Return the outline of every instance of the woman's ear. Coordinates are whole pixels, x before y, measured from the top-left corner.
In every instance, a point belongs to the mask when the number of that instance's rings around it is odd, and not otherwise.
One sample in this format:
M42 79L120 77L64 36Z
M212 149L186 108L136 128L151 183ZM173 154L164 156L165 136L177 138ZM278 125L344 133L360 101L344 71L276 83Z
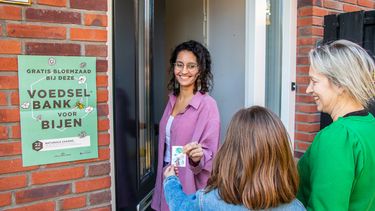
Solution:
M338 95L340 96L344 95L348 95L349 97L350 93L347 89L346 87L341 86L337 86Z

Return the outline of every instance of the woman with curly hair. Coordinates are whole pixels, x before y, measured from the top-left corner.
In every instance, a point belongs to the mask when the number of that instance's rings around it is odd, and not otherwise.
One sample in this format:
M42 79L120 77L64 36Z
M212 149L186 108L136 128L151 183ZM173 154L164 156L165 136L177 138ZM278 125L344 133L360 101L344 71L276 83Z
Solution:
M175 161L172 161L172 147L181 147L186 155L187 159L179 163L186 163L178 168L179 175L184 193L195 193L199 189L205 187L212 168L212 160L217 151L219 143L220 125L220 118L218 108L216 102L212 97L208 95L212 85L211 60L209 52L202 44L192 40L180 44L174 50L170 59L170 80L168 87L171 93L159 125L159 137L158 158L157 175L153 198L151 206L156 210L169 210L165 200L162 183L163 181L163 169L168 165L172 164L176 165Z

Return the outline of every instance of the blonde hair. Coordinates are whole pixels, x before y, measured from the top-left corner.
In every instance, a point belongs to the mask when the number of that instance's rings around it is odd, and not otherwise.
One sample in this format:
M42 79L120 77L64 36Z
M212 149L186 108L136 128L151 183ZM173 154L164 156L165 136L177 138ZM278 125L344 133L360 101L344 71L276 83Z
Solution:
M338 40L328 44L316 47L309 52L310 64L314 70L327 76L329 80L337 86L345 88L351 97L365 107L368 107L370 101L374 98L375 94L374 74L375 68L374 61L364 49L355 43L345 40Z
M206 188L206 193L217 188L220 196L225 202L232 204L241 204L250 209L266 209L290 202L295 198L298 184L298 176L297 169L292 154L289 140L287 132L280 119L270 111L265 108L256 106L246 109L242 109L235 114L231 121L225 137L225 141L215 157L213 165L213 169Z

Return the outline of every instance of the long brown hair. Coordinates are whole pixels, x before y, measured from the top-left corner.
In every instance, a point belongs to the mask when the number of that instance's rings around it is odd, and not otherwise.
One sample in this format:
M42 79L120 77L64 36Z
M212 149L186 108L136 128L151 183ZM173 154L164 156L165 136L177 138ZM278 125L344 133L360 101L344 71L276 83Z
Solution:
M242 109L235 114L231 121L226 134L225 141L219 150L214 160L212 173L206 188L206 193L217 188L220 196L225 202L238 205L241 204L250 209L265 209L277 206L284 203L289 203L295 198L298 186L298 176L297 169L292 154L288 134L280 119L270 111L265 108L256 106L246 109Z

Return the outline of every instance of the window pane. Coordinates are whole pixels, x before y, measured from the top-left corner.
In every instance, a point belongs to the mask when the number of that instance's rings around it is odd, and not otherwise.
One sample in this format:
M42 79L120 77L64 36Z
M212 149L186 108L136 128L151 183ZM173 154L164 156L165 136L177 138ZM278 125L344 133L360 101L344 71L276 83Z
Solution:
M282 74L281 69L282 65L281 61L282 43L282 1L278 0L267 0L267 7L266 46L266 106L274 112L280 117L281 103L281 84Z
M147 179L148 174L152 169L151 161L152 151L151 147L152 141L151 118L151 114L150 109L151 105L150 98L150 51L151 53L150 44L150 33L151 21L150 23L151 15L150 17L151 7L148 0L143 1L139 0L138 19L139 17L138 24L138 60L138 102L139 114L138 112L139 143L138 148L139 152L139 171L140 181Z

